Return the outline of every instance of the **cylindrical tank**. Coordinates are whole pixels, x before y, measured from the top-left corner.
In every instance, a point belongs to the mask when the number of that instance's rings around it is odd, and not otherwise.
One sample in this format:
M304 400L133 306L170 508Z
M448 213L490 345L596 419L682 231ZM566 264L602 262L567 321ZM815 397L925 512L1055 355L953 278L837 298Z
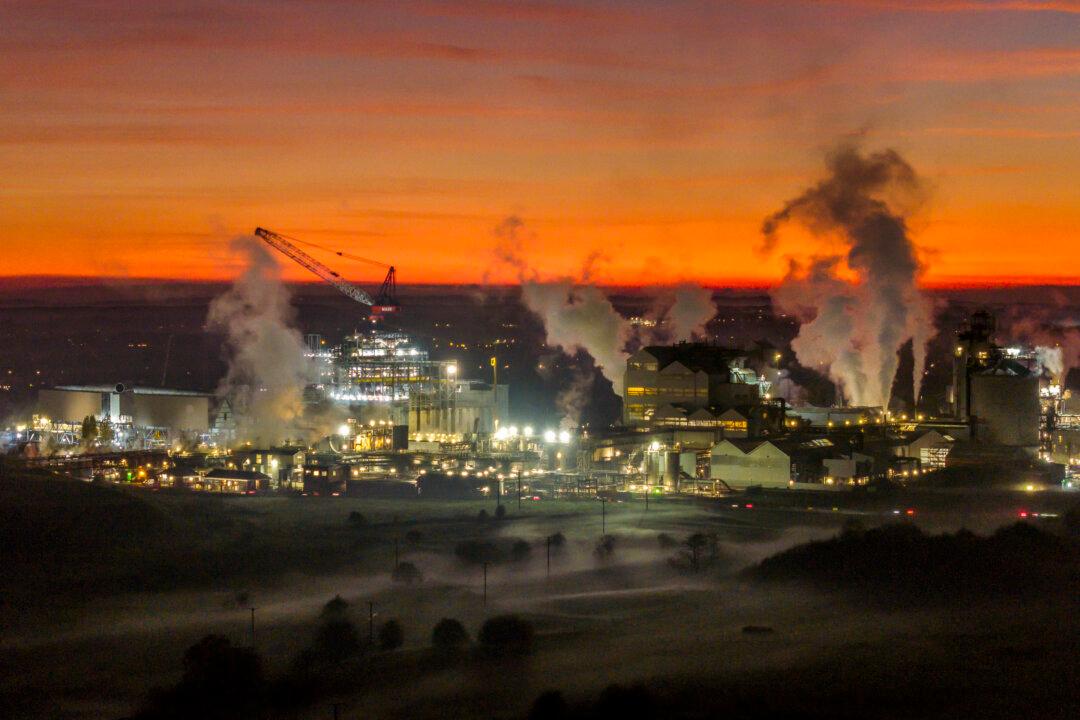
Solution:
M1022 375L999 373L990 371L972 374L970 383L971 391L970 406L972 415L976 418L978 438L1010 446L1035 447L1039 444L1040 410L1038 391L1038 378L1032 374Z

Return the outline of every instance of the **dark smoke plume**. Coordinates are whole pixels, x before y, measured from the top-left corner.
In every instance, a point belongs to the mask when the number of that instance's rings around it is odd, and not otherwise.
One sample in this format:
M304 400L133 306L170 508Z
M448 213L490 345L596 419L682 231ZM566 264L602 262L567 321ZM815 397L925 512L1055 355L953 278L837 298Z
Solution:
M792 221L801 224L816 236L837 235L846 246L846 256L814 257L807 263L792 260L789 274L773 296L779 306L803 321L793 347L801 364L826 371L853 404L887 407L898 364L897 350L912 338L915 357L914 381L917 400L925 362L926 344L933 334L931 305L916 286L920 268L915 247L909 238L905 215L924 195L922 183L910 165L894 149L863 155L855 145L843 144L826 156L828 176L763 221L762 231L767 251L776 247L779 227ZM854 283L844 278L847 273L855 276Z

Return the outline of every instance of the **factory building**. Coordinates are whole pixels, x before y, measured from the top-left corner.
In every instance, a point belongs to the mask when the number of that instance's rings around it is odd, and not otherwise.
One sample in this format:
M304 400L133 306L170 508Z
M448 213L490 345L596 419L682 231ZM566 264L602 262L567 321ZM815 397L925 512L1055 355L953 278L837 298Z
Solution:
M157 388L129 387L121 384L110 386L64 386L38 391L37 414L57 422L78 423L88 416L109 421L116 425L130 425L141 428L156 428L179 432L207 432L210 426L211 396L206 394Z
M442 435L451 440L470 435L491 435L496 431L498 420L509 418L509 400L508 385L494 386L486 382L463 380L448 380L439 387L414 394L409 400L409 432L411 438L418 439Z
M824 489L866 484L874 477L877 464L873 455L859 451L849 442L819 437L788 437L779 439L723 439L710 450L709 469L711 479L737 491L750 487Z
M973 425L976 439L1007 446L1029 448L1034 452L1039 448L1041 415L1038 376L1017 358L1011 357L993 342L996 321L988 311L977 311L958 332L954 355L953 380L949 395L954 416Z
M662 416L672 417L672 408L683 410L688 421L695 410L706 409L716 415L730 408L755 406L768 397L769 383L747 366L747 356L742 352L700 343L681 343L671 346L647 346L628 357L624 377L624 425L637 426L651 424L657 413L663 409Z
M917 459L921 468L925 470L936 470L946 467L947 459L956 439L951 435L934 430L929 430L918 434L912 439L903 441L894 447L895 456Z
M320 336L307 336L307 356L313 365L312 378L313 399L325 397L338 404L347 406L357 428L378 428L371 431L357 432L355 437L368 443L367 447L355 447L351 449L405 449L409 440L460 441L469 436L494 433L500 418L509 417L508 388L459 378L457 364L450 361L434 361L404 333L374 329L348 336L340 346L328 349ZM389 427L390 446L384 442L382 427Z
M1049 462L1064 466L1070 473L1080 470L1080 427L1056 428L1051 435L1048 457Z
M269 487L273 490L293 490L303 488L303 469L306 453L302 447L289 447L263 448L245 448L232 452L230 463L235 469L251 471L260 473L269 477Z
M768 488L787 488L792 478L791 454L768 440L760 441L724 439L713 447L710 454L710 477L732 489L738 490L753 486Z

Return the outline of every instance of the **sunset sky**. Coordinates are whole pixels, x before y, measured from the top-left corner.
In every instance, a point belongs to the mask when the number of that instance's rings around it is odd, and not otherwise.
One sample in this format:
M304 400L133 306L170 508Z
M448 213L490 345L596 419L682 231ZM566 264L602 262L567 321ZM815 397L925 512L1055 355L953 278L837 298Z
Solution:
M770 257L758 252L761 220L821 175L825 150L855 134L867 150L895 147L932 188L910 223L931 284L1078 281L1080 265L1080 0L753 2L495 2L464 0L182 2L5 0L0 5L0 225L4 252L0 275L73 275L221 279L235 276L240 261L228 239L261 225L317 243L395 263L402 283L512 281L511 270L493 266L494 228L510 214L524 219L525 253L542 278L576 276L591 253L602 252L592 277L615 285L692 281L713 285L774 283L784 273L786 255L814 253L814 242L790 231ZM357 280L373 280L377 271L339 261L331 264ZM289 277L308 280L305 270L289 265Z

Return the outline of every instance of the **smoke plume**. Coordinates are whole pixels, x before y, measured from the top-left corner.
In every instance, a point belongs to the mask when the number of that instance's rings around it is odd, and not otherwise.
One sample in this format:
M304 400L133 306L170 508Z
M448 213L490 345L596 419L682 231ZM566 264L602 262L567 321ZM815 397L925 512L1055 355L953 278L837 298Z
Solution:
M696 285L684 284L674 288L674 300L665 315L665 323L669 328L671 342L690 341L705 336L706 324L716 315L716 309L713 303L711 290Z
M545 327L547 345L560 347L570 355L583 351L590 355L605 377L613 384L616 394L622 395L622 372L627 355L624 350L629 334L629 326L600 289L593 286L579 286L569 281L550 283L529 282L522 285L522 296L526 307L541 319Z
M570 383L558 392L555 401L556 407L573 428L581 425L581 419L585 409L590 402L595 376L591 368L587 370L578 366L574 372Z
M628 323L614 308L600 288L587 284L598 263L606 259L602 252L594 251L584 259L581 284L567 279L554 282L541 282L526 258L525 241L530 235L524 221L516 214L501 221L494 229L495 242L493 252L495 263L508 266L515 271L522 288L522 298L526 307L540 318L545 328L547 344L572 355L582 351L589 355L607 379L611 381L617 394L621 395L622 369L627 356L624 350L630 332ZM580 416L585 385L580 381L563 391L565 395L559 407L569 415Z
M904 216L923 196L923 185L909 164L893 149L864 155L856 147L845 143L827 155L828 177L787 203L763 222L762 231L767 251L776 247L778 229L789 221L801 224L816 236L837 235L846 247L846 255L812 258L807 264L792 260L787 277L773 295L780 308L795 315L803 323L792 345L801 364L825 371L851 404L887 407L898 365L898 351L905 342L913 339L915 396L917 401L925 364L926 346L933 333L931 305L916 286L920 268ZM845 274L854 275L854 281L846 280Z
M519 282L523 283L536 280L537 276L535 270L530 267L525 256L525 243L527 231L524 221L520 216L512 215L503 219L494 229L495 243L493 250L494 258L497 264L507 265L515 271ZM487 282L489 273L485 273L485 285Z
M246 255L248 266L231 288L211 303L206 324L208 330L224 332L229 365L227 374L218 387L218 395L229 400L237 418L239 437L260 443L274 443L297 434L299 421L303 412L303 392L308 374L301 334L291 325L294 315L288 293L280 278L280 268L268 249L255 237L236 238L232 246Z

